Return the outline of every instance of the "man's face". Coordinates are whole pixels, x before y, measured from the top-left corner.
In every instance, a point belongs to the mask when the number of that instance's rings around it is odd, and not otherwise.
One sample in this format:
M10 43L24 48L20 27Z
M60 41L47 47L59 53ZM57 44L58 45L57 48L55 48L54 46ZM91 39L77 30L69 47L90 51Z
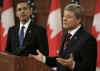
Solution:
M19 20L23 22L23 21L26 22L29 20L31 13L31 11L27 4L28 3L19 3L17 6L16 11L16 15L19 19Z
M72 30L76 28L80 23L80 19L77 19L74 12L66 10L64 11L63 22L63 28L67 30Z

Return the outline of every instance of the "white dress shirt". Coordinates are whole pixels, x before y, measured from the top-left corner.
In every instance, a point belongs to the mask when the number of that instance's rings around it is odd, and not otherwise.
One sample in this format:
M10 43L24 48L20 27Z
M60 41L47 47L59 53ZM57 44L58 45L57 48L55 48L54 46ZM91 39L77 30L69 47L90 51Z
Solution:
M28 20L30 21L26 22L28 23L22 24L22 22L20 22L20 26L19 33L21 30L22 26L26 27L24 29L24 38L26 33L26 32L31 21L31 19Z
M73 36L70 37L72 38L77 31L78 31L81 26L80 24L78 27L73 30L67 32L69 33Z

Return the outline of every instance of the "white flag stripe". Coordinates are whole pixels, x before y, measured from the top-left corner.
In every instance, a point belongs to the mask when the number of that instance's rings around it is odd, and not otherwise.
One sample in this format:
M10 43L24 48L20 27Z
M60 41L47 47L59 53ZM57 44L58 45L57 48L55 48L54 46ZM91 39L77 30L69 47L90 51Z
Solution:
M99 23L100 19L100 13L96 14L95 14L94 18L93 25L94 26L96 27L96 31L99 32L100 32L100 21ZM97 38L97 40L100 40L100 33Z
M3 40L0 40L1 46L0 44L0 49L1 51L5 51L6 45L7 36L9 28L15 24L14 20L15 22L14 17L13 4L13 0L3 0L3 4L1 16L1 23L0 30L1 34L0 35L1 37L0 38Z
M14 19L13 8L10 8L2 12L1 19L3 29L4 27L5 29L3 36L7 35L9 27L11 27L15 24Z
M61 9L59 8L57 9L56 10L51 12L49 15L48 24L50 24L50 29L54 30L53 31L51 35L51 38L54 38L58 33L62 31L62 27L60 26L62 26L61 22L62 24L61 19L62 21L61 16Z
M97 0L97 2L95 12L94 19L93 20L92 33L96 39L97 41L97 63L96 68L97 66L96 71L100 71L100 49L99 51L100 47L100 0Z
M96 71L100 71L100 67L99 69L97 66Z
M100 19L100 13L96 14L95 14L94 18L93 25L96 26L96 31L100 31L100 21L99 23Z
M61 43L62 31L62 22L61 11L60 4L59 0L51 0L51 5L49 14L48 19L48 20L47 24L48 22L47 27L47 34L48 38L49 52L49 56L58 56L57 52L60 47L61 47Z

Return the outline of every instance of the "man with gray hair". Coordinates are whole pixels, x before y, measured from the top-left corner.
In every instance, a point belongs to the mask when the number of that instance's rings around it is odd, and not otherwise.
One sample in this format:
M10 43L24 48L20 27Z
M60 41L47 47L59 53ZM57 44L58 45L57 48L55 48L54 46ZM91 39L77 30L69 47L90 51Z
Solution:
M83 7L82 9L79 5L75 4L70 4L66 6L65 6L64 10L63 21L63 26L64 32L62 38L62 43L61 47L59 51L59 56L57 57L47 57L43 55L40 51L36 51L38 52L38 55L37 56L33 55L30 55L30 57L33 57L40 61L45 63L52 67L55 66L59 67L58 68L58 71L95 71L96 67L97 50L97 44L96 40L91 34L91 33L85 31L81 23L82 18L83 14ZM70 36L69 38L69 34L70 32Z

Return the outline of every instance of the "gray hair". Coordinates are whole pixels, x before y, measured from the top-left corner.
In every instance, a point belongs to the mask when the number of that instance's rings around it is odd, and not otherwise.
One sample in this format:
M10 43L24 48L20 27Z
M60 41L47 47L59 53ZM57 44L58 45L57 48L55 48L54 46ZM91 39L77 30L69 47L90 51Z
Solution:
M64 10L66 10L74 12L77 18L81 18L83 15L84 9L79 6L81 5L75 4L70 4L66 6L65 5Z

